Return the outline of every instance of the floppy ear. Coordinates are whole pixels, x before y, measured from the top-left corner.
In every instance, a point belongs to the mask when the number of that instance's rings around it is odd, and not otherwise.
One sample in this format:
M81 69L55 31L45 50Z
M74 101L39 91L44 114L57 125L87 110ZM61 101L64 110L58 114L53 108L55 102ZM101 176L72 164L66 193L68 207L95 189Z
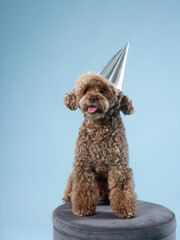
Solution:
M132 101L133 100L130 100L127 96L123 95L120 106L120 110L126 115L129 115L134 113L134 107Z
M64 102L67 107L71 110L76 110L77 108L77 103L75 91L73 90L70 94L66 94L64 97Z
M119 90L118 96L119 108L125 115L129 115L133 113L134 113L134 107L132 101L133 100L131 100L120 91Z

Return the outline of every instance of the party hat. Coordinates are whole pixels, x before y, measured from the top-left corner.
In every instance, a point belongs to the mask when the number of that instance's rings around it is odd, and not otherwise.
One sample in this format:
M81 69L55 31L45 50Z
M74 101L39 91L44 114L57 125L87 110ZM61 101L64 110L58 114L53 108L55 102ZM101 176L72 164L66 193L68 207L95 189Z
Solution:
M127 43L123 48L119 50L115 56L105 65L97 72L97 74L102 76L109 80L112 83L120 90L122 89L122 85L124 76L126 62L129 45L129 43Z

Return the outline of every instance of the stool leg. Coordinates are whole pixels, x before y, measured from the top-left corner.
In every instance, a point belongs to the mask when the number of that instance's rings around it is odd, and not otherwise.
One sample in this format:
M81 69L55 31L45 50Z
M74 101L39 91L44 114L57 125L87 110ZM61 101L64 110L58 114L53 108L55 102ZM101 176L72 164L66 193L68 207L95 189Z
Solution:
M110 193L109 198L111 207L114 212L114 214L120 218L132 218L136 216L137 207L136 204L136 195L134 191L134 184L132 176L132 170L129 168L125 169L121 169L113 168L109 171L108 182Z
M71 195L73 213L76 215L80 216L84 216L93 215L95 212L97 199L98 195L97 186L95 179L94 173L91 171L85 171L85 168L82 168L78 166L78 167L74 169L73 176L72 197Z

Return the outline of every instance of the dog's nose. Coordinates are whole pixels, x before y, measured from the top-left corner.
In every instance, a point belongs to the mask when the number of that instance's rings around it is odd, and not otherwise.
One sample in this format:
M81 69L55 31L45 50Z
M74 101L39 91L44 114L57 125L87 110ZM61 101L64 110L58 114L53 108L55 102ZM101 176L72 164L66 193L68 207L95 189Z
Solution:
M89 101L93 103L94 102L98 100L98 98L94 96L90 96L89 99Z

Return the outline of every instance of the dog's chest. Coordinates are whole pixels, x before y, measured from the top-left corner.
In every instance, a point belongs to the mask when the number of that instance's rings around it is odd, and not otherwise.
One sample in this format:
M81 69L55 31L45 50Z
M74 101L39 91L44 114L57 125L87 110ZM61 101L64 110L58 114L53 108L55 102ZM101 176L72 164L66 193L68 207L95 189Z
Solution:
M120 139L117 139L116 136L112 130L104 127L104 128L96 130L97 131L89 131L88 150L89 150L90 160L92 163L94 168L98 171L106 172L107 171L107 167L112 164L119 160L120 154Z

